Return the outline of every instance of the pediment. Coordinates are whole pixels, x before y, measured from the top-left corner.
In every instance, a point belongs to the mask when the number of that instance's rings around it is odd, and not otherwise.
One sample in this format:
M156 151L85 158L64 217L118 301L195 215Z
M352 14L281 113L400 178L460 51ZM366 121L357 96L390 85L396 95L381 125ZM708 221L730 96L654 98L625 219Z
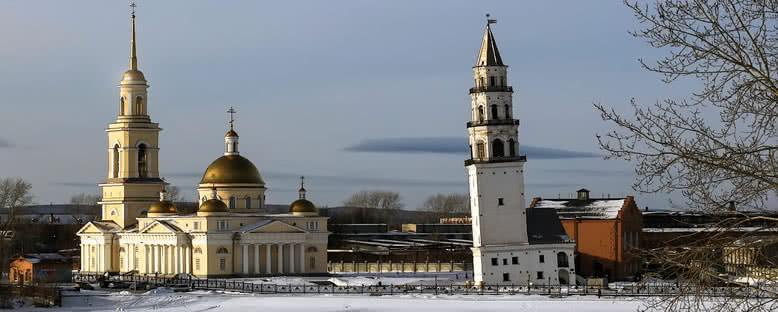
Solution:
M281 221L273 221L265 222L258 224L252 228L245 231L245 233L307 233L306 231L300 228L286 223Z
M78 234L100 234L105 233L107 232L103 230L96 226L90 222L90 223L85 224L77 233Z
M138 232L141 233L146 233L169 234L173 234L179 232L177 229L170 225L159 221L154 221Z

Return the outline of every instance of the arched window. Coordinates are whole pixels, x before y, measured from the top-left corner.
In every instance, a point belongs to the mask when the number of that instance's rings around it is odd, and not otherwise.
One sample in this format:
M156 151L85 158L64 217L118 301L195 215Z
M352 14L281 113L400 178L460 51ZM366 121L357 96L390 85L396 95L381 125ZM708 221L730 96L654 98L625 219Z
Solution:
M236 200L234 196L231 196L229 199L229 208L231 209L235 209L236 201Z
M515 157L516 155L516 145L515 140L511 138L511 139L508 140L509 146L509 156L511 157Z
M251 198L248 196L246 196L245 199L245 207L246 209L250 209L252 208L251 205Z
M490 78L490 82L489 86L491 87L495 86L495 78L494 76L490 76L492 77L488 77Z
M484 110L483 106L479 106L478 111L478 115L477 117L479 122L483 122L484 118Z
M142 178L147 176L147 156L146 145L141 143L138 147L138 173L139 177L143 177Z
M137 96L139 97L136 97L135 106L136 104L135 110L137 115L144 115L145 113L143 109L143 99L141 96Z
M491 108L491 113L492 115L490 119L499 119L498 112L498 110L497 105L492 105Z
M120 102L120 115L125 115L125 98L123 97L121 97Z
M511 118L511 112L510 107L507 103L505 106L504 104L505 116L506 119Z
M306 252L318 252L318 249L316 247L312 246L308 248L307 247Z
M485 145L483 142L479 142L478 144L477 142L477 158L480 159L484 159L485 157Z
M113 149L112 156L113 160L112 177L114 178L118 178L119 176L120 160L119 146L120 145L116 144Z
M557 254L557 261L558 267L567 267L569 266L568 262L568 258L565 252L560 252L558 253Z
M506 85L507 87L505 76L500 76L501 86L505 87Z
M492 143L492 156L495 157L503 157L504 155L504 146L503 142L499 139L495 139Z
M228 254L229 252L225 247L222 247L218 248L218 249L216 253L219 254Z

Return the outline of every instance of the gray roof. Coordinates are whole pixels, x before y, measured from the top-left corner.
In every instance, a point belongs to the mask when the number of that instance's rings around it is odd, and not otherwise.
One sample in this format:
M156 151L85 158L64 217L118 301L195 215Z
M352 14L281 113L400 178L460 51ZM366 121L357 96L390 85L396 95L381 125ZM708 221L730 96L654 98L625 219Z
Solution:
M263 220L256 223L245 225L237 229L236 231L239 232L243 233L251 231L273 222L275 220L269 219L265 220Z
M491 28L488 23L483 39L481 48L479 52L479 57L476 66L504 66L503 62L500 55L497 45L491 30Z
M527 228L529 244L545 244L569 242L571 240L564 229L558 217L555 209L551 208L534 208L530 209L526 209L527 215Z
M541 208L552 208L556 210L560 219L573 219L577 218L590 219L616 219L625 202L625 198L619 198L617 199L590 199L586 200L572 199L541 199L537 200L534 207L526 210Z

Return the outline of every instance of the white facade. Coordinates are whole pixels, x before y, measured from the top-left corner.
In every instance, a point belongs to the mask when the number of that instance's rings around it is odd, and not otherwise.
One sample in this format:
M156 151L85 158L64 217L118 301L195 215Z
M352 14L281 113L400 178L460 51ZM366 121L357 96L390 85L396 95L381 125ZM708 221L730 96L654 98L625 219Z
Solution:
M519 154L518 119L513 119L512 95L513 91L507 82L507 66L503 64L489 25L487 24L478 61L473 68L475 86L470 89L472 121L467 124L471 152L470 159L465 162L468 175L472 215L474 278L476 282L488 285L507 284L521 285L574 284L574 244L564 240L557 243L533 244L528 236L527 217L524 189L524 165L527 159Z

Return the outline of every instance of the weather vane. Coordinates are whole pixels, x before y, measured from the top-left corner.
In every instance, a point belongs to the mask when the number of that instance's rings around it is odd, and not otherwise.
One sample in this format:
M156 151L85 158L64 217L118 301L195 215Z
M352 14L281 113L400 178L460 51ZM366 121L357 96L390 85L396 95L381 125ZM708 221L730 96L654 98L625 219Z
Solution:
M496 19L490 19L490 15L488 12L486 15L487 21L487 25L489 24L493 24L498 22L497 21Z
M227 114L228 112L230 114L230 118L229 123L232 130L233 127L234 119L234 115L236 112L233 107L229 107L231 108L227 110Z
M132 1L130 5L129 5L132 9L132 14L134 18L135 13L135 9L137 6L135 3L135 1Z

